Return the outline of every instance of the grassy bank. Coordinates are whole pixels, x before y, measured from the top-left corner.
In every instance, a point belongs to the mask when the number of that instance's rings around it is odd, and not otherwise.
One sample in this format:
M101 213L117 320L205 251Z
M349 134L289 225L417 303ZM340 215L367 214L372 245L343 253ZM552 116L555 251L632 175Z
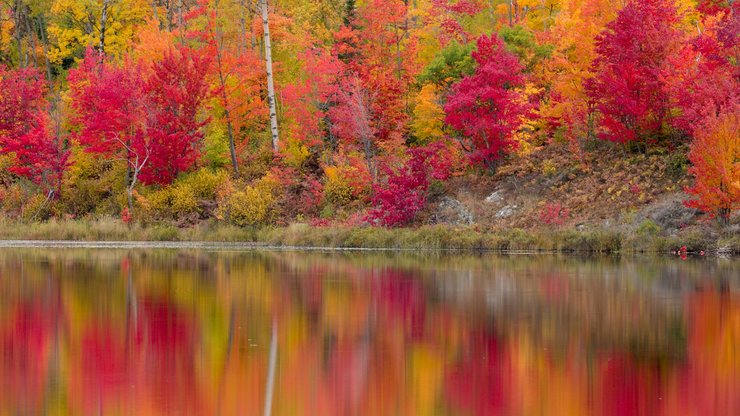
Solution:
M217 242L252 242L280 246L348 248L512 251L534 251L621 254L652 253L668 253L685 245L689 251L702 251L740 254L740 236L729 235L712 237L698 231L688 231L676 236L651 236L629 235L607 230L578 231L571 229L537 229L533 230L511 229L492 230L470 227L426 226L415 228L389 229L370 227L314 227L304 224L298 224L282 227L241 228L217 222L204 222L191 228L179 228L174 225L165 223L143 226L137 224L128 226L116 219L107 218L95 220L54 220L38 223L0 221L0 239L11 240L139 241L194 241Z

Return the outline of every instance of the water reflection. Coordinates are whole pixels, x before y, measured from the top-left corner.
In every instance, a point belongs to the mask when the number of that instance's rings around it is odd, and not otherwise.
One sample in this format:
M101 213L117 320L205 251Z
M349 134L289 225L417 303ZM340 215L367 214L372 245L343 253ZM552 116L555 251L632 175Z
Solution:
M437 256L271 252L245 253L183 251L62 250L0 250L0 415L91 414L264 415L267 400L274 415L721 415L740 414L740 262L727 260L678 261L673 259L644 260L579 259L551 257ZM274 380L270 381L271 356L274 361Z

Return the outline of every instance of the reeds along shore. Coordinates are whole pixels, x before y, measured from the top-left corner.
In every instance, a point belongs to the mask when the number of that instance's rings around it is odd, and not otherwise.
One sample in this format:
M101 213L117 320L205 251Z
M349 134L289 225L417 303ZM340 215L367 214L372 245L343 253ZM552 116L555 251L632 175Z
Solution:
M299 223L286 226L241 227L215 222L205 222L189 228L181 228L169 223L127 225L113 217L91 220L52 220L45 222L24 222L0 221L0 239L11 240L133 241L194 241L217 242L249 242L263 245L308 247L427 250L511 251L561 252L613 254L670 253L684 249L687 253L724 254L740 254L740 236L732 233L716 235L695 230L687 231L671 236L653 235L649 236L605 230L541 229L487 229L472 227L456 227L440 225L392 229L373 227L315 227Z

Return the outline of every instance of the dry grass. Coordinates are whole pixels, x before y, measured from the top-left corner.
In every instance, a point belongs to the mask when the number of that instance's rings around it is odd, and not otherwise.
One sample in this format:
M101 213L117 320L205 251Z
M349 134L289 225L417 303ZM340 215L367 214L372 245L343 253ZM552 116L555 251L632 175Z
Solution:
M180 228L170 223L159 223L144 227L137 224L129 226L117 219L105 217L100 219L80 220L54 220L30 223L0 220L0 239L9 240L135 241L255 242L279 246L382 249L495 251L539 251L569 253L667 253L685 245L691 251L714 251L720 249L726 253L740 253L740 238L730 233L718 239L696 229L689 230L677 236L643 235L626 235L615 232L600 230L579 231L572 229L547 228L530 230L514 229L484 229L473 227L456 227L439 225L414 228L389 229L372 227L313 227L306 224L294 224L284 227L241 228L215 221L206 221L190 228Z

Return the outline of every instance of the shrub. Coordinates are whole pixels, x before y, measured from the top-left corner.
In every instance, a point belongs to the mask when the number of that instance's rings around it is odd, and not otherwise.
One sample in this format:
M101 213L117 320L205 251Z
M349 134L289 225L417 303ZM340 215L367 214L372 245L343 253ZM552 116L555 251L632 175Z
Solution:
M274 206L280 190L280 182L273 175L268 175L257 181L254 185L247 186L242 190L237 190L227 197L221 210L225 211L223 216L229 219L230 222L239 226L250 226L267 223L271 218L274 213Z
M376 225L392 227L404 225L413 221L418 213L423 209L426 199L430 180L446 180L450 174L451 166L444 153L445 146L441 141L425 146L408 150L409 158L400 169L394 171L386 166L384 167L387 177L386 183L374 186L373 209L368 213L366 220Z
M667 163L666 172L669 177L675 180L681 179L686 175L689 166L689 162L684 149L679 149L671 154L668 159Z
M133 213L140 219L147 220L169 218L179 218L204 211L201 201L215 201L222 189L230 185L229 174L224 170L201 169L193 173L181 176L171 185L149 192L144 195L136 193L135 197L140 213Z
M654 236L660 233L661 227L653 221L649 219L646 219L639 224L635 231L639 236L644 237Z
M22 217L24 221L41 221L48 220L51 216L51 209L50 201L45 194L35 194L27 200L22 209Z
M554 203L546 203L543 209L540 214L540 221L545 224L550 225L563 225L567 219L569 215L570 211L566 208L565 209L559 201Z
M229 180L229 173L225 170L215 170L205 168L184 176L176 181L175 185L179 187L185 187L190 188L195 196L200 199L214 199L219 189L224 186Z
M96 155L84 152L81 148L74 147L71 153L71 164L65 176L60 199L65 207L65 211L76 217L80 217L92 212L107 215L115 214L119 205L114 199L125 188L126 174L126 167L124 162L109 163Z
M342 164L340 165L324 167L325 180L324 183L324 201L337 206L345 206L355 201L365 200L369 192L370 177L367 169L360 165L356 164Z
M553 160L549 159L543 162L542 167L542 174L545 176L549 177L554 176L557 172L557 165Z
M21 184L14 184L6 188L0 187L0 207L2 207L2 212L7 215L16 216L21 215L25 201L27 201L30 196L27 190L23 188Z
M196 212L199 210L198 198L197 200L195 189L185 184L178 184L169 188L169 210L172 215L177 218L178 217Z

